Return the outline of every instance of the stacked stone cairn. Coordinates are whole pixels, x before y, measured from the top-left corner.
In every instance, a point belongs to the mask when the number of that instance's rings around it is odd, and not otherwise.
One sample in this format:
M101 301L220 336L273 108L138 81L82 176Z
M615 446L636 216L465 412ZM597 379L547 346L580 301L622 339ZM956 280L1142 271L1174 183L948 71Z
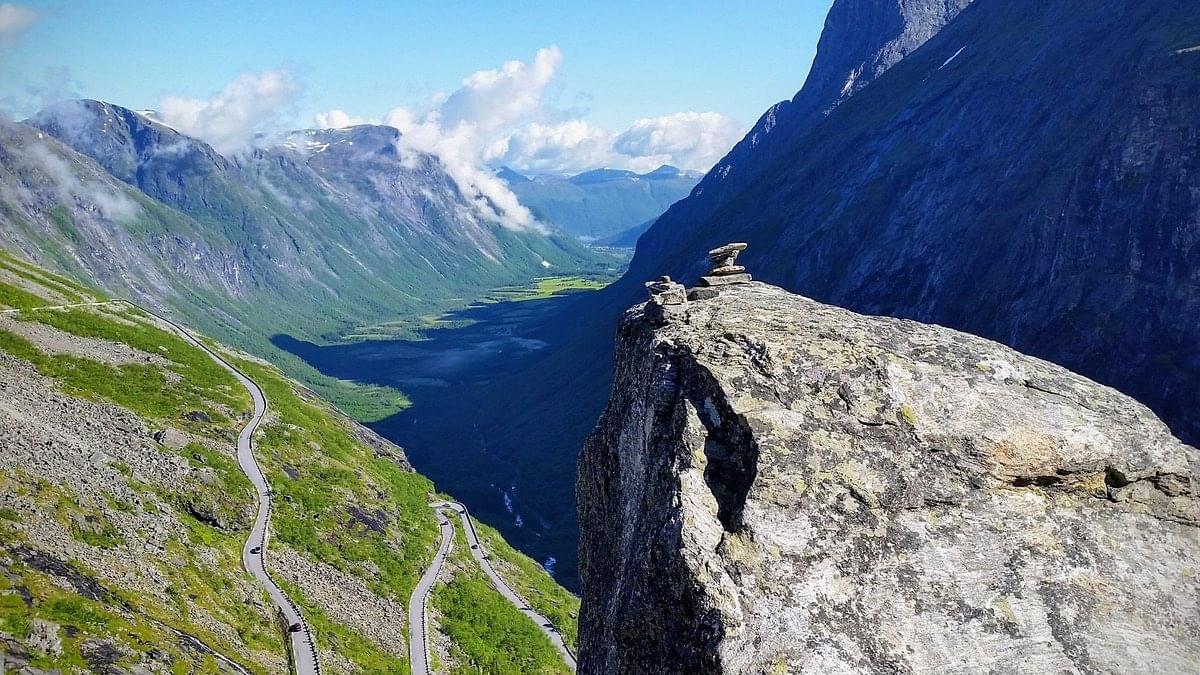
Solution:
M656 324L661 324L686 311L688 301L686 291L683 285L672 281L669 276L663 276L659 280L645 283L651 299L647 304L646 315L649 320Z
M747 248L747 243L738 242L725 245L708 252L712 267L711 271L706 275L701 277L699 286L690 289L687 296L689 300L698 301L715 297L719 294L721 287L728 285L751 282L752 276L745 272L745 268L736 264L736 260L741 251Z
M711 287L750 282L752 278L750 274L746 273L745 267L735 264L739 254L749 246L743 242L737 242L724 245L708 252L712 267L708 275L702 276L700 282L702 286Z
M655 324L661 324L676 316L682 315L686 311L689 300L702 300L715 297L723 286L750 282L752 278L745 268L736 264L737 256L749 246L741 241L719 247L708 252L712 267L709 273L700 279L700 286L689 290L665 276L645 284L650 296L645 312L648 319Z

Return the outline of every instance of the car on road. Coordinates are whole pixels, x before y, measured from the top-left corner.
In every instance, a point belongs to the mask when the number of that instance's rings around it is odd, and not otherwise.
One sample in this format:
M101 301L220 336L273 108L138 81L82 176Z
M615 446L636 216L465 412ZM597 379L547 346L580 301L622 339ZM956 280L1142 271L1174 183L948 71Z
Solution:
M546 623L542 626L552 631L552 632L557 630L556 629L552 623Z
M479 546L474 544L472 546L471 544L471 549L476 550L480 547Z
M262 547L260 546L256 546L252 548L251 547L250 553L256 555L261 554L262 552Z
M288 633L298 633L303 631L303 625L298 622L291 624L288 628Z

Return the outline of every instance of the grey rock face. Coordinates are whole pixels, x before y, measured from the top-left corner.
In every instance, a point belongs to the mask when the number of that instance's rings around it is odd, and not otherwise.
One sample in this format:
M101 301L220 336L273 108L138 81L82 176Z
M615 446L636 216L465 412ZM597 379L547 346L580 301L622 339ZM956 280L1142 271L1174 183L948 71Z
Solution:
M818 55L799 101L810 99L814 105L834 106L874 80L935 35L974 0L837 0L830 9L818 47Z
M922 46L958 15L973 0L835 0L827 16L811 69L802 87L791 100L785 100L769 108L745 137L699 183L699 190L683 206L691 206L691 202L703 202L705 211L714 211L759 178L780 158L794 157L792 143L823 120L826 114L872 82L905 57Z
M582 593L580 672L589 673L739 673L1196 672L1200 665L1200 506L1197 495L1200 452L1178 441L1145 407L1107 387L995 343L937 326L855 314L756 283L726 287L718 297L690 303L686 314L661 327L648 324L639 305L625 315L618 335L615 382L607 410L581 453L577 485Z

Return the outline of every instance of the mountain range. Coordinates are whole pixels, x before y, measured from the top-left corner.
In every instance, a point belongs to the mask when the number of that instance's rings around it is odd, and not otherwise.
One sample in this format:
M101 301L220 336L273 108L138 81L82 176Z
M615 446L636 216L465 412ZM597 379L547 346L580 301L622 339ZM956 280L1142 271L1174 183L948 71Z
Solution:
M592 251L572 237L508 227L476 209L433 155L399 151L397 130L382 125L294 132L275 145L228 157L142 113L94 100L60 102L24 122L0 121L0 244L41 264L93 282L107 291L171 310L213 336L261 354L283 357L267 340L278 333L319 340L333 339L356 326L438 311L464 304L493 287L524 283L540 275L587 272L612 266L612 259ZM303 375L301 363L293 361L291 373Z
M795 97L769 108L743 140L700 181L669 168L647 174L602 170L571 177L529 178L509 169L497 173L552 231L514 230L479 215L432 155L399 155L395 130L376 126L292 133L279 145L230 158L137 112L94 101L68 102L25 122L0 122L0 243L52 268L181 313L197 326L236 345L254 344L301 373L301 358L262 343L281 333L317 344L339 338L356 325L460 306L486 288L526 281L542 273L605 270L614 262L578 239L604 239L648 223L626 275L601 292L567 298L518 325L519 337L545 343L534 358L509 351L488 355L475 366L481 376L415 401L413 411L379 419L376 429L439 464L434 479L497 523L514 507L527 516L504 533L540 559L555 556L565 582L573 580L573 459L602 408L611 380L611 337L621 310L645 297L644 282L666 274L690 284L706 271L706 250L732 240L750 243L742 260L757 279L857 312L915 319L974 333L1075 370L1147 403L1185 442L1200 439L1200 419L1191 403L1200 387L1200 15L1194 2L1099 0L835 0L809 76ZM356 370L357 379L392 386L393 373ZM325 375L346 374L320 358Z
M501 167L496 174L534 215L567 234L588 242L631 248L642 231L673 203L687 196L700 179L702 174L665 165L642 175L629 170L597 169L569 176L542 175L528 178L507 167Z
M917 319L981 335L1062 365L1133 396L1153 409L1184 442L1200 440L1200 419L1191 403L1200 390L1200 102L1200 8L1190 3L1094 1L838 0L832 6L808 80L793 100L774 105L739 144L640 238L628 273L602 292L572 299L528 331L550 344L516 372L456 390L452 401L434 396L418 420L399 415L391 424L397 438L462 468L508 462L506 477L520 488L519 508L555 525L553 533L509 526L504 533L541 557L554 547L564 579L571 579L571 480L575 455L603 406L611 380L611 338L621 311L646 297L643 283L664 274L691 284L707 269L706 250L733 240L750 243L742 259L756 278L858 312ZM506 373L505 355L480 369ZM469 468L453 488L475 489Z

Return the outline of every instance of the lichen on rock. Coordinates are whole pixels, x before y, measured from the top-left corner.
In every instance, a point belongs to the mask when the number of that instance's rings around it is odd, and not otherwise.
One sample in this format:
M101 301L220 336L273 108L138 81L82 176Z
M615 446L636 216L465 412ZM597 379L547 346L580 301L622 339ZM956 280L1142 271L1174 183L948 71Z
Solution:
M582 594L580 671L589 673L1128 672L1195 672L1200 664L1200 507L1197 500L1198 450L1179 442L1144 406L1104 386L982 338L908 321L858 315L757 283L731 286L665 323L647 322L642 305L626 313L617 336L615 380L609 405L580 456L577 486Z

